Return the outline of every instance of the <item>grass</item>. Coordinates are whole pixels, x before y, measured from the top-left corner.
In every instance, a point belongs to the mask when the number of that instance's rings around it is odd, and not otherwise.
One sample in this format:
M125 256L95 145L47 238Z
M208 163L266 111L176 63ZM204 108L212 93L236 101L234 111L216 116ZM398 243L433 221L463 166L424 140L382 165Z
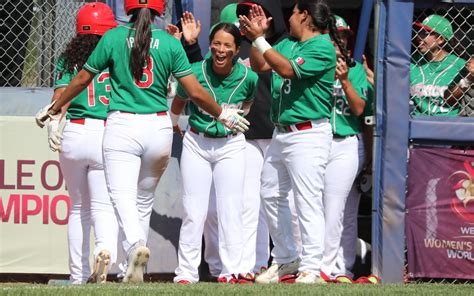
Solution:
M474 295L474 284L420 284L398 285L346 285L340 284L318 285L292 285L288 284L270 285L231 285L212 283L201 283L193 285L178 285L170 283L147 283L139 285L130 285L115 283L109 283L99 286L95 285L73 286L57 286L33 284L14 284L6 283L0 285L0 295L102 295L106 296L111 295L138 295L142 296L149 295L206 295L210 294L215 295L299 295L303 294L318 295L415 295Z

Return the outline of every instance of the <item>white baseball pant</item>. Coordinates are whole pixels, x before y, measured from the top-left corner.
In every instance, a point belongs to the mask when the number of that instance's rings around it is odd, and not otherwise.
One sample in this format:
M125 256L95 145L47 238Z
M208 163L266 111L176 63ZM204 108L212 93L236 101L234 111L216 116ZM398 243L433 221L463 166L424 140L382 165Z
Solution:
M330 276L336 275L334 269L336 264L336 260L340 246L343 227L344 210L349 193L356 177L359 164L358 149L358 137L354 135L346 138L333 138L329 160L326 170L323 194L324 209L325 215L325 229L324 252L321 271Z
M83 125L67 121L63 134L62 145L62 151L59 155L61 169L67 185L71 203L68 226L69 257L70 277L73 284L86 283L91 273L89 254L91 224L94 226L95 240L94 259L104 248L111 253L111 264L115 262L117 254L118 223L107 191L102 156L102 142L104 130L104 121L86 118Z
M253 140L247 140L245 151L245 180L244 185L242 221L243 225L243 245L241 265L239 269L240 273L244 274L258 272L262 266L267 266L269 257L269 237L268 228L263 207L260 207L260 180L264 157L270 143L271 139L257 139ZM217 276L222 268L221 262L217 252L218 248L217 214L215 204L215 195L214 190L212 187L208 213L204 229L205 245L205 252L204 257L209 266L209 269L212 276Z
M338 252L334 274L340 274L352 277L354 276L352 272L356 258L356 246L358 235L358 214L360 198L360 193L354 181L346 202L343 221L343 229L340 247ZM358 154L359 162L357 175L359 174L363 167L365 159L365 153L364 142L361 136L358 145Z
M154 192L163 173L167 166L171 153L173 131L169 115L145 114L136 114L113 111L108 114L107 124L104 135L103 145L104 165L108 191L117 215L119 224L125 236L123 243L124 250L128 253L129 248L139 241L147 242L151 212L153 206Z
M178 255L178 267L176 268L174 281L187 280L191 282L199 281L198 268L200 264L203 229L207 214L212 183L214 183L216 198L216 205L218 221L219 255L223 266L218 277L228 277L239 272L242 250L242 199L245 169L245 138L243 134L222 138L206 138L202 134L198 135L189 130L184 136L181 160L181 171L183 182L183 200L184 212L180 235Z
M324 175L329 156L332 138L331 127L327 119L312 120L312 129L282 133L275 130L265 158L262 174L262 182L261 195L267 218L269 229L274 245L272 252L274 262L279 264L288 263L298 258L298 252L292 233L291 212L289 206L288 193L293 188L296 209L301 233L302 249L300 271L307 271L319 275L323 252L324 234L325 228L322 195L324 180Z

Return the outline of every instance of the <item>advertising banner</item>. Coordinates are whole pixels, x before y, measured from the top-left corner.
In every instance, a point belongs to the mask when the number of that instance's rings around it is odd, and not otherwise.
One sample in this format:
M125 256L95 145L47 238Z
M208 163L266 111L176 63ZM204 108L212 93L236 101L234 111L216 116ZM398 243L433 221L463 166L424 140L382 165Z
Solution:
M68 215L70 204L65 182L60 169L57 153L51 151L48 146L46 128L40 129L35 125L33 117L0 116L0 273L23 273L68 274L68 255L67 232ZM177 157L180 153L180 138L176 137L173 146L173 156L156 190L154 207L151 217L148 245L152 251L147 270L148 273L172 273L177 265L177 251L182 209L181 194L181 182ZM123 251L118 262L124 259ZM117 268L113 267L112 272L117 272Z
M408 265L409 276L417 278L443 278L474 279L474 182L474 151L436 148L415 148L410 150L408 181L408 192L406 200L406 229Z

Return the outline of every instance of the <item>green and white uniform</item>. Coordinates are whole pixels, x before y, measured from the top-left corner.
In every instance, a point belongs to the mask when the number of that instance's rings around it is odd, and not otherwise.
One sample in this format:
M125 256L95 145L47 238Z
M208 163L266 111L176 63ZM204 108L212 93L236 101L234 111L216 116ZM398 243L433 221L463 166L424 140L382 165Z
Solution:
M85 90L84 90L71 101L67 111L67 119L74 119L91 118L105 120L107 116L109 102L110 100L110 85L108 68L106 69L99 74L95 76L93 80ZM56 66L56 78L54 87L55 89L67 87L71 81L77 74L77 69L72 73L66 72L64 68L64 60L60 59Z
M272 88L273 101L271 111L271 117L276 126L263 166L261 194L263 207L266 213L269 229L274 245L272 252L274 263L290 263L299 257L298 249L293 239L292 226L292 216L288 201L288 192L293 190L302 239L302 252L299 270L310 272L319 277L324 241L324 211L322 195L325 168L328 160L332 137L331 126L328 120L331 114L333 87L336 63L336 53L328 34L322 34L301 42L288 38L277 44L274 48L289 60L295 76L290 79L284 79L275 72L273 73Z
M411 102L414 106L414 115L449 116L457 116L460 111L460 103L453 106L447 105L444 100L444 93L445 91L464 67L466 61L458 56L449 53L442 61L425 61L419 64L411 64L410 83L410 90Z
M159 180L167 165L171 152L173 132L170 119L167 113L167 84L169 76L181 77L192 74L191 66L179 41L162 30L157 29L155 25L151 23L151 33L150 54L146 61L142 76L139 81L134 79L129 64L132 46L135 38L134 23L129 23L106 32L83 68L94 73L99 73L108 67L110 74L111 96L103 144L104 163L108 189L125 236L124 249L129 250L135 244L147 243L150 216L152 211L154 193Z
M273 48L289 59L291 65L295 73L295 77L291 79L284 79L275 72L273 73L272 86L272 93L273 99L271 111L271 117L273 122L277 124L289 125L310 120L325 118L329 118L332 107L332 94L336 61L333 47L328 34L324 34L312 38L303 42L298 42L294 39L290 38L284 39Z
M71 202L68 225L69 267L72 281L86 283L91 273L89 262L90 230L93 225L95 235L94 258L103 250L108 250L111 255L111 265L116 262L117 252L118 224L112 204L108 194L104 171L102 152L102 144L104 132L104 120L106 119L110 94L109 72L105 69L78 95L71 102L67 111L67 119L62 137L62 151L59 155L60 166L66 182ZM75 69L73 73L65 72L65 62L61 57L56 66L56 72L55 89L66 88L77 74Z
M241 253L244 248L243 241L242 207L245 167L245 138L243 134L234 134L191 102L190 110L191 114L189 120L190 128L184 137L180 166L183 183L183 204L184 208L183 221L181 229L175 282L186 280L193 283L199 281L198 267L201 261L201 245L203 232L209 205L211 186L214 186L216 209L218 220L219 245L218 252L222 267L218 275L220 277L230 278L232 274L240 274ZM211 94L219 105L241 109L243 103L253 100L257 84L258 76L250 69L239 63L234 64L232 71L228 76L222 77L214 73L212 58L192 64L192 69L201 85ZM178 85L177 95L182 98L187 98L186 92Z
M251 70L239 63L235 64L231 73L226 77L222 78L215 74L212 69L212 59L207 59L193 64L192 69L201 85L213 96L217 103L223 107L228 106L232 108L241 109L244 102L253 100L258 76ZM216 120L206 112L191 101L190 110L189 125L199 132L205 133L210 136L221 137L232 133L232 131L226 129L224 125ZM187 98L187 95L180 84L177 89L177 95L182 98Z
M131 23L110 30L105 34L83 68L97 74L109 66L112 91L112 99L110 103L110 111L116 110L144 114L149 114L168 110L167 101L167 84L170 73L176 77L182 77L192 73L191 68L184 51L179 41L164 31L156 28L152 23L152 35L150 47L150 57L147 61L140 82L134 79L129 65L130 53L133 46L135 31Z
M357 116L351 112L348 100L339 80L336 80L334 84L334 104L331 119L332 130L334 134L328 163L326 168L323 197L324 202L325 224L324 254L322 264L321 271L332 278L339 274L338 257L341 247L341 240L343 232L343 222L345 219L345 209L348 203L349 194L353 185L359 169L363 161L360 162L359 145L364 143L359 141L363 116ZM355 66L349 69L348 78L357 95L369 105L367 95L368 84L365 70L361 64L356 62Z

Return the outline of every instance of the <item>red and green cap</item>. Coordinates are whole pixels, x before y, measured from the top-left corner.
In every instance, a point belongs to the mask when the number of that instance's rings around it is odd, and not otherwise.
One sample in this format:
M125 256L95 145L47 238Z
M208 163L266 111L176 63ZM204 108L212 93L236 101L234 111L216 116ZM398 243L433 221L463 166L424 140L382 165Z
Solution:
M425 18L422 22L423 23L415 22L414 24L419 27L424 29L430 32L434 32L442 36L447 40L449 41L454 35L452 27L449 21L445 18L439 15L434 14Z
M350 27L345 20L341 17L337 15L334 15L336 22L336 27L338 31L345 31L351 34L352 36L353 32L350 28Z

